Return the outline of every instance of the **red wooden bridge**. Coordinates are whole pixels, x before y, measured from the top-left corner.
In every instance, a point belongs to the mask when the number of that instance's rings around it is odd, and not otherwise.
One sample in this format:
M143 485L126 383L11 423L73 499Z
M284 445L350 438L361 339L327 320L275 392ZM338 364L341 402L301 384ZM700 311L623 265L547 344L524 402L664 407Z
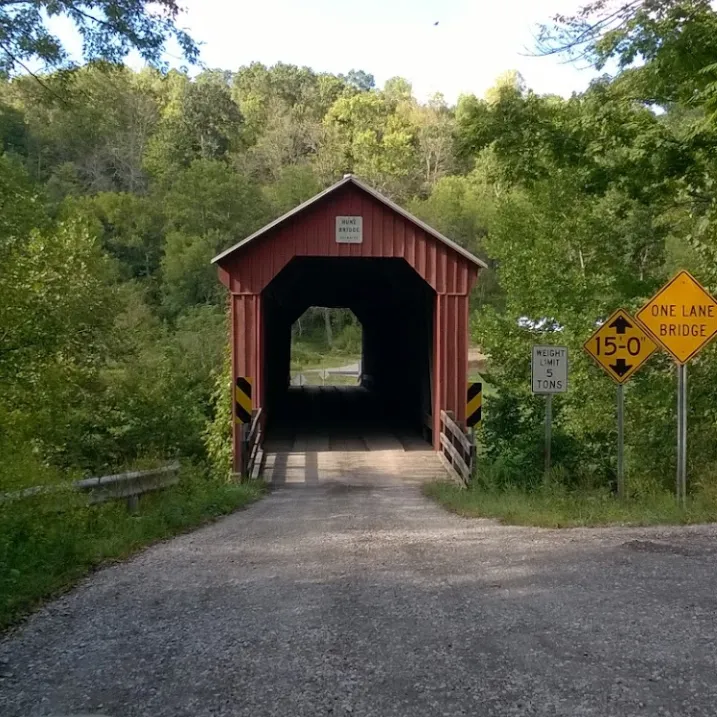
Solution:
M441 469L435 452L441 450L441 411L450 411L459 424L465 420L467 373L469 295L483 263L476 257L354 177L347 177L217 256L213 261L218 265L220 279L231 293L232 366L234 381L250 382L254 411L260 409L261 435L267 457L267 473L280 483L279 466L283 466L285 482L289 465L306 465L293 456L311 453L392 451L398 456L397 473L417 472L420 465ZM343 389L312 390L290 386L291 325L310 306L350 308L363 326L361 386ZM237 420L244 411L235 405L234 438L235 471L243 474L242 425ZM409 456L420 452L424 464Z

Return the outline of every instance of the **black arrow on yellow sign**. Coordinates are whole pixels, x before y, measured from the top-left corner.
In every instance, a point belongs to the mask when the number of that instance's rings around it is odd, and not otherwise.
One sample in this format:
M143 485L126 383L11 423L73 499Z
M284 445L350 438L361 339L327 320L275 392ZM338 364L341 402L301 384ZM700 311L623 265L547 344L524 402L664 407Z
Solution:
M632 328L632 324L628 321L621 315L620 315L609 325L611 328L615 328L618 335L623 335L628 328Z
M622 377L632 368L632 364L627 364L624 358L619 358L615 364L611 364L610 367L618 376Z

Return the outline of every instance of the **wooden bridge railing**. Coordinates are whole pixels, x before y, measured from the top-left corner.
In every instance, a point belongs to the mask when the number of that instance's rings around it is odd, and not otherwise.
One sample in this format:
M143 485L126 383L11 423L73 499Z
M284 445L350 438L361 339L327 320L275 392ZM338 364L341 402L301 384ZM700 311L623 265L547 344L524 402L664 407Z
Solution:
M440 411L441 426L440 441L441 446L440 457L449 474L458 482L465 487L470 483L475 463L476 450L474 438L466 434L462 428L456 421L452 412Z
M241 466L243 466L243 472L242 479L255 479L260 471L263 457L263 452L261 446L263 434L262 421L262 409L260 408L252 413L252 420L250 425L244 432L241 449L242 453L241 460Z

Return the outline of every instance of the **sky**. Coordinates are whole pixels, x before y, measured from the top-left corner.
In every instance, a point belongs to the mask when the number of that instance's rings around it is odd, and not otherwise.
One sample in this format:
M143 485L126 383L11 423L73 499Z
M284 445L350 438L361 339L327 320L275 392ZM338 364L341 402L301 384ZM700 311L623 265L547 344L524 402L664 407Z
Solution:
M538 23L547 22L557 13L570 13L584 3L579 0L258 0L182 0L186 11L178 21L201 45L201 59L208 67L234 70L255 60L270 65L280 61L335 73L358 69L374 74L378 87L393 76L408 78L419 100L441 91L449 102L454 102L462 92L483 95L501 73L517 69L535 92L565 95L585 89L596 72L565 62L564 58L532 56ZM70 47L77 46L68 27L59 20L53 25ZM182 64L170 56L171 64Z

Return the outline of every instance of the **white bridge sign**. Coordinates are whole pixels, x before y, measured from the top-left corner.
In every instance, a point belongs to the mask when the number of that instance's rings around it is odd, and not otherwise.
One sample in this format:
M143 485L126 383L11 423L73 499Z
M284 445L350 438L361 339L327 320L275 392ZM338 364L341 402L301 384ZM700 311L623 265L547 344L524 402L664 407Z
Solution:
M336 243L360 244L363 240L362 231L362 216L336 216Z
M568 381L568 347L552 346L533 346L532 355L532 394L548 394L563 393L567 391Z

